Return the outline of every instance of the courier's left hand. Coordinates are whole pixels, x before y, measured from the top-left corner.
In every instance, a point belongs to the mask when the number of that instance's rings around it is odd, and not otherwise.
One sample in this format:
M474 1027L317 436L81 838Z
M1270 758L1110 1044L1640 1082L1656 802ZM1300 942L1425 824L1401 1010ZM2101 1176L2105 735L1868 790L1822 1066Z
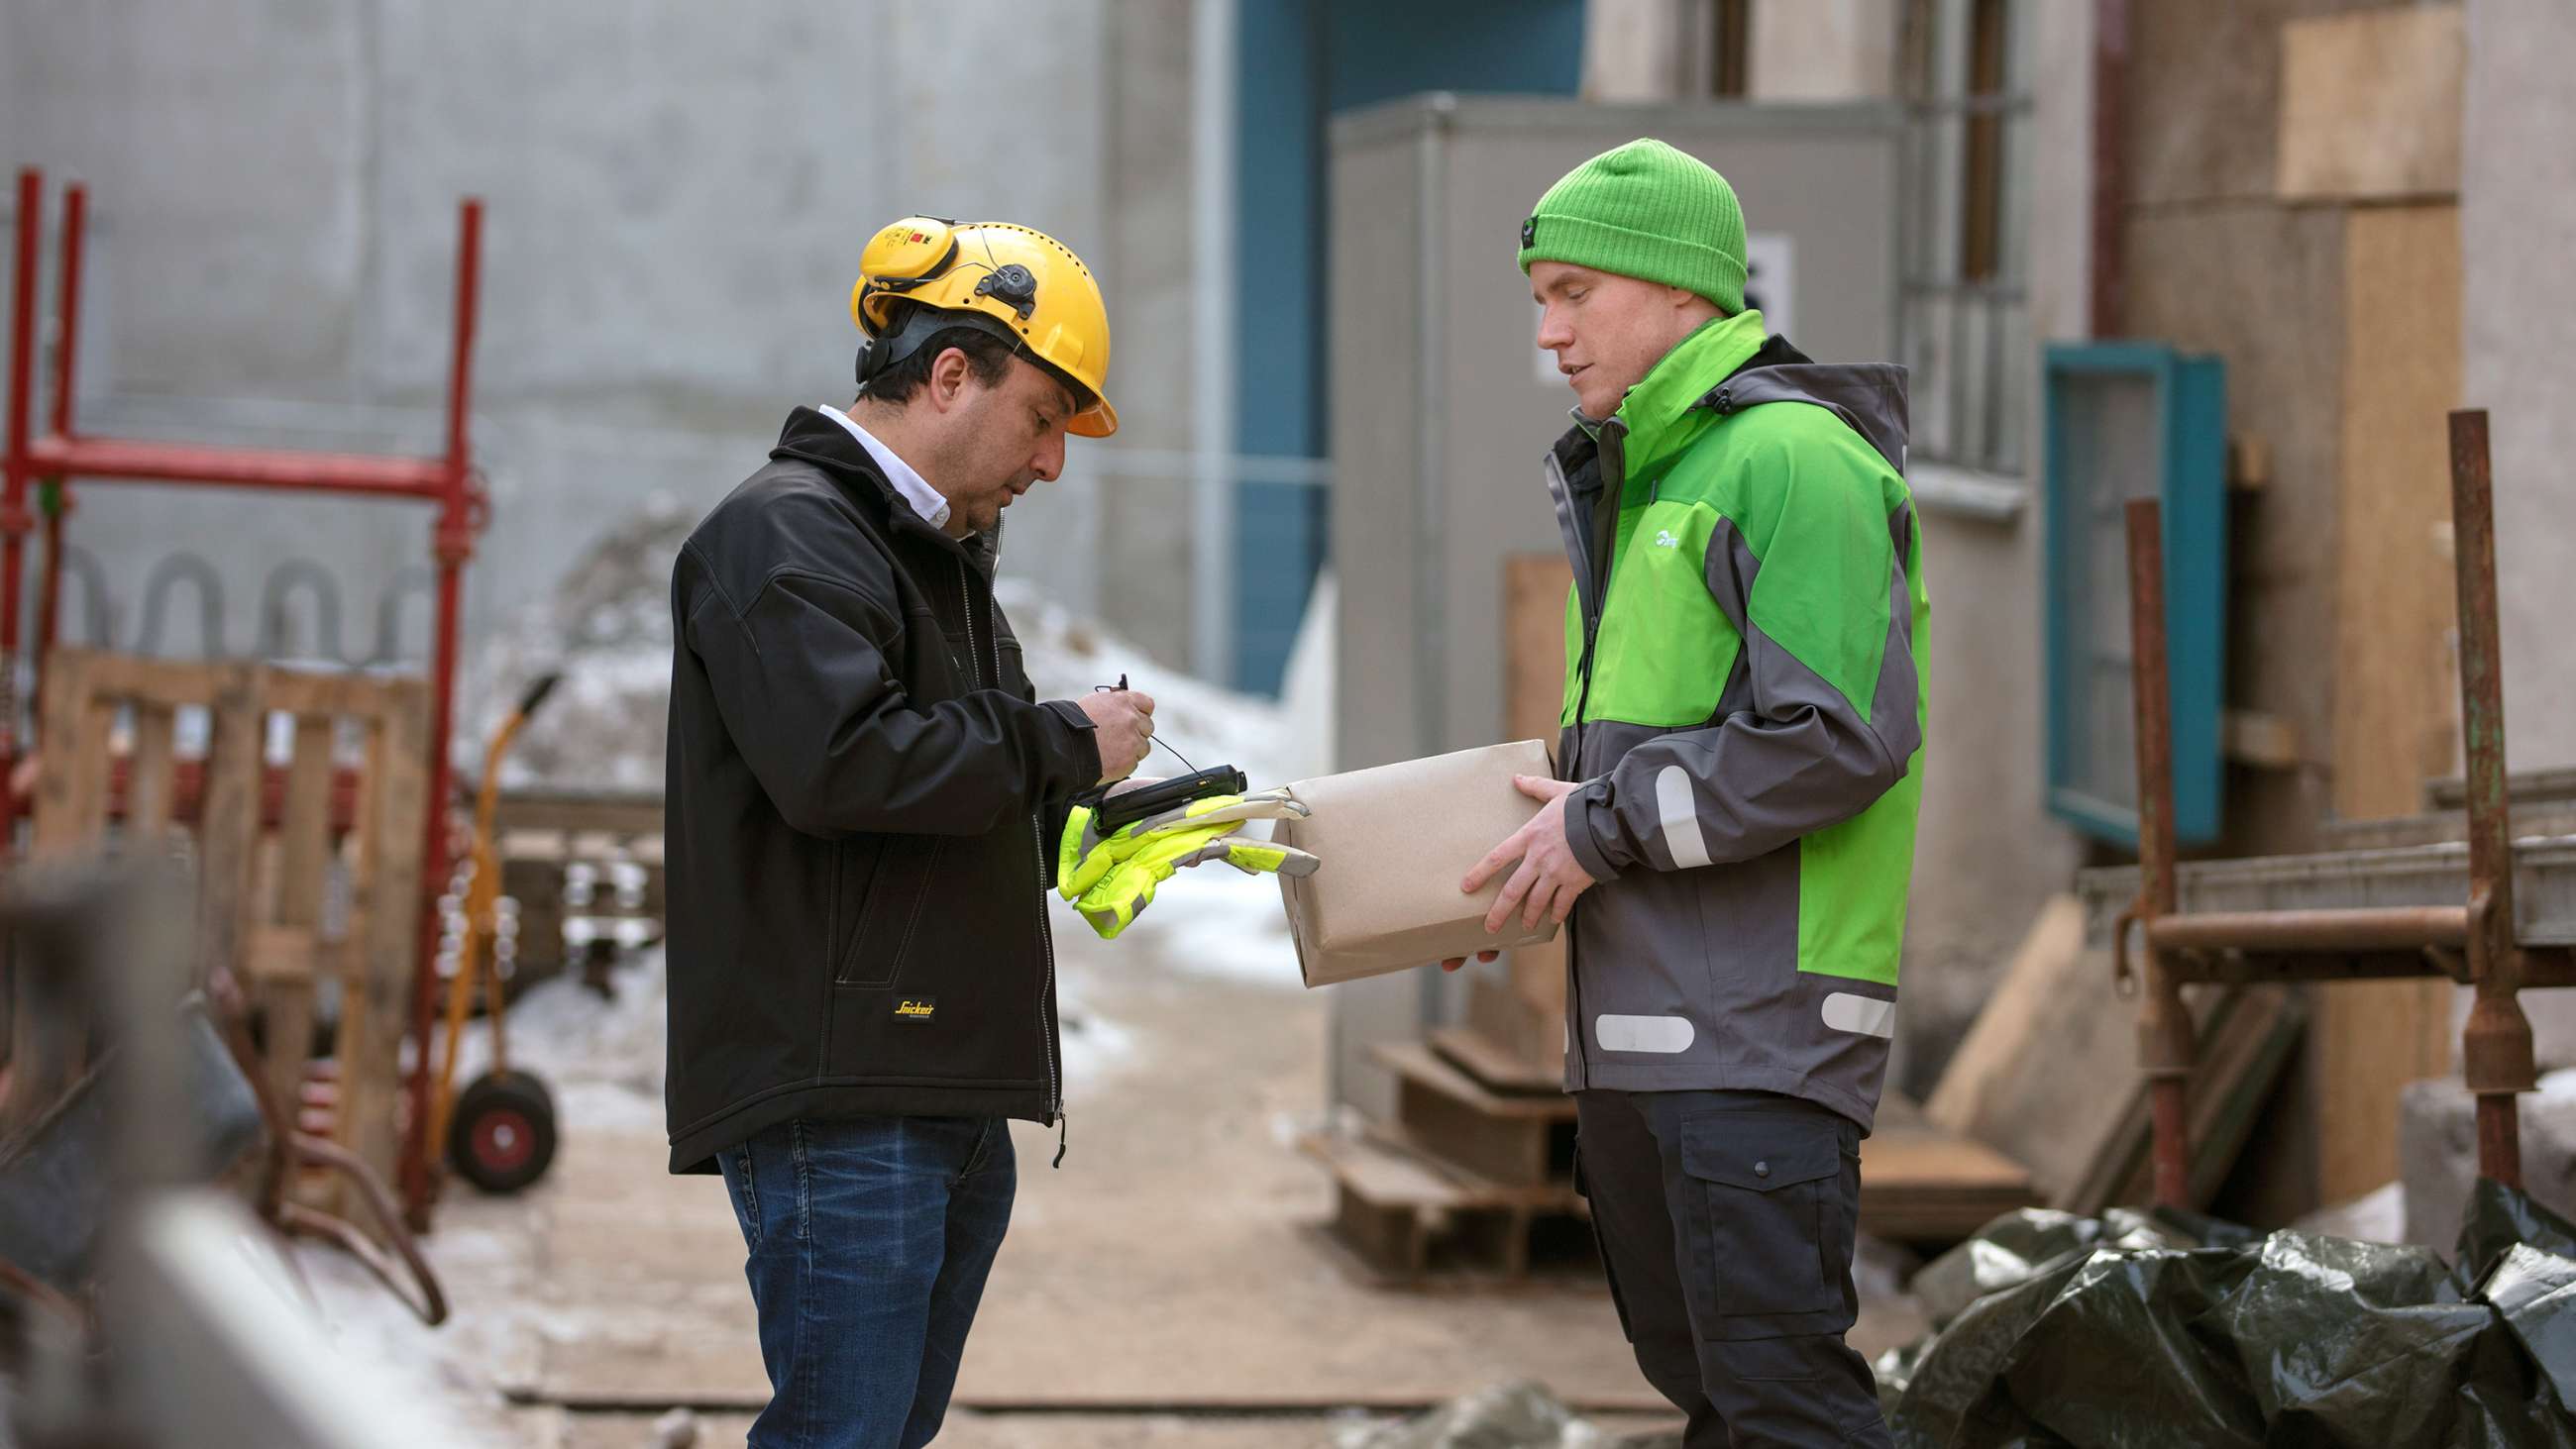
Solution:
M1562 925L1579 895L1597 883L1571 853L1564 827L1565 798L1579 788L1579 783L1515 775L1515 784L1524 794L1546 803L1531 820L1495 847L1467 874L1461 891L1472 895L1515 860L1519 862L1484 921L1488 934L1498 934L1517 909L1525 929L1535 929L1542 918Z

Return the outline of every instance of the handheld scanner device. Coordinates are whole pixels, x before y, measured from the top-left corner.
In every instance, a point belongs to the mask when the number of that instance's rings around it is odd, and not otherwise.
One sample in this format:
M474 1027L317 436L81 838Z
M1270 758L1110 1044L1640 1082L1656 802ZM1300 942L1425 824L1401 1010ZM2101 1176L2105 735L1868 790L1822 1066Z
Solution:
M1248 783L1244 773L1234 766L1220 766L1110 795L1104 790L1094 790L1076 798L1094 810L1095 827L1103 836L1141 820L1203 798L1247 793Z

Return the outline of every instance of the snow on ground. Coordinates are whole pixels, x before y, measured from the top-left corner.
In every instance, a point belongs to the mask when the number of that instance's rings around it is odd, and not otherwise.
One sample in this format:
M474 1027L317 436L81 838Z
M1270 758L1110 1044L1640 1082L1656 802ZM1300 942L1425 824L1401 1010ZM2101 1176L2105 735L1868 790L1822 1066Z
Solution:
M1169 749L1156 749L1138 773L1162 777L1189 772L1178 754L1202 769L1230 764L1242 769L1254 790L1290 783L1307 753L1290 734L1287 711L1271 701L1225 689L1153 660L1143 649L1046 598L1024 582L1004 579L996 592L1023 645L1028 673L1040 698L1076 698L1125 674L1131 687L1154 698L1157 739ZM1075 955L1107 961L1143 954L1185 970L1295 990L1301 981L1275 878L1248 876L1214 863L1180 873L1159 889L1155 900L1116 942L1098 942L1077 915L1058 911L1058 940ZM1267 826L1253 826L1246 833L1267 834Z

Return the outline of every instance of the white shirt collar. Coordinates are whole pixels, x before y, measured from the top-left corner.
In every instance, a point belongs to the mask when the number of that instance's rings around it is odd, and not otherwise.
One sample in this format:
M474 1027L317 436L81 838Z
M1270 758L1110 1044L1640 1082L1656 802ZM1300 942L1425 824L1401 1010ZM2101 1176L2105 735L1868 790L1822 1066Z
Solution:
M816 409L843 427L861 444L901 496L925 522L945 532L951 516L950 505L915 469L841 410L825 403Z

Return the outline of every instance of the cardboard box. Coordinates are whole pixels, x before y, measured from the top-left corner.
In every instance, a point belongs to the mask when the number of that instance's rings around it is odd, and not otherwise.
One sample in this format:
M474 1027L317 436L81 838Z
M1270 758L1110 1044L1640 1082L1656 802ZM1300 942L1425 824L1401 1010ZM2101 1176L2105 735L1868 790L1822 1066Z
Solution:
M1499 935L1487 935L1482 921L1509 876L1500 873L1473 897L1459 891L1459 882L1488 851L1535 815L1541 806L1514 786L1515 774L1553 776L1547 746L1526 740L1298 782L1289 790L1313 812L1307 820L1278 822L1273 837L1316 854L1323 863L1313 876L1279 881L1306 986L1311 987L1399 971L1453 957L1551 940L1558 931L1553 922L1525 932L1515 917Z

